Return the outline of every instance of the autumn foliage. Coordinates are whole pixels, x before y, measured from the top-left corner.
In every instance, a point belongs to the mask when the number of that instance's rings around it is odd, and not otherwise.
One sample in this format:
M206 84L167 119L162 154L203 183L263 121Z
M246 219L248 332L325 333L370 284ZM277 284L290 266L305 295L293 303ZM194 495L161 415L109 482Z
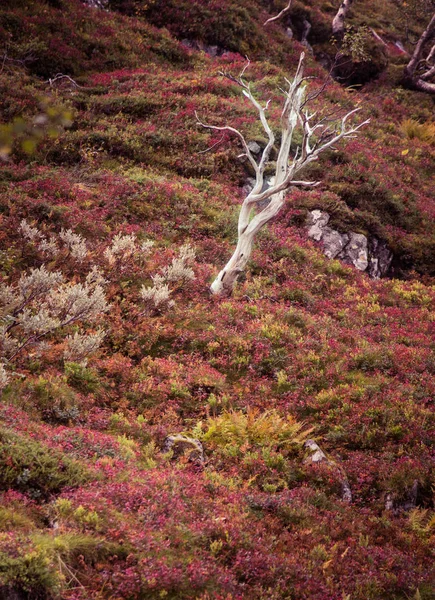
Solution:
M379 79L352 90L332 81L313 102L325 114L344 114L356 105L370 122L361 136L325 153L324 162L310 165L303 177L322 182L320 188L293 191L279 221L262 231L243 280L228 300L209 296L208 285L234 245L243 186L253 172L226 135L197 127L195 111L215 126L231 123L262 148L266 142L254 110L244 101L237 86L219 72L240 74L248 50L253 63L245 74L261 101L279 97L284 78L294 72L302 48L296 32L304 17L312 21L314 51L329 51L330 3L294 2L292 17L295 35L291 40L280 22L263 29L262 22L286 3L224 1L214 16L231 24L220 29L202 19L214 2L114 2L106 12L76 2L32 0L0 7L0 78L2 126L26 122L25 136L48 105L71 115L72 126L38 133L29 149L20 134L9 136L8 158L0 164L0 320L3 333L0 378L0 596L40 600L133 600L166 598L208 600L327 600L432 599L434 592L435 285L433 106L425 95L396 87L405 59L394 53ZM329 261L305 233L306 214L311 209L327 210L336 229L375 235L387 242L395 256L390 277L376 281L338 261ZM405 26L395 14L394 2L367 2L372 26L391 44L396 35L406 44ZM204 461L189 460L189 453L164 452L166 437L175 434L190 436L203 443ZM312 92L321 89L327 73L312 57L306 65ZM303 443L313 437L330 460L312 463ZM75 314L64 310L74 294L89 310ZM353 502L343 500L341 474L347 475ZM31 299L26 295L36 280L46 284ZM187 31L178 15L181 6L193 24ZM355 5L354 25L364 19ZM268 115L277 126L280 111ZM71 77L49 82L60 72ZM417 32L419 20L408 25Z

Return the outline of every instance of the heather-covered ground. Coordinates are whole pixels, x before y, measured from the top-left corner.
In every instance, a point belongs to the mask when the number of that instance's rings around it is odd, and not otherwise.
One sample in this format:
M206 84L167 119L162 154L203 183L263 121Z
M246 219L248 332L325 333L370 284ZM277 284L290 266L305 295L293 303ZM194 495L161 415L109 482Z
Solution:
M92 9L76 1L20 1L0 8L0 45L5 50L0 75L3 154L10 155L0 166L0 316L8 333L2 341L3 384L0 409L0 597L33 600L251 599L376 600L435 599L435 454L435 318L434 147L433 98L398 86L406 56L393 51L393 41L406 42L406 24L415 36L424 21L405 22L396 2L356 2L351 24L372 27L389 44L374 47L372 63L355 67L380 73L363 84L331 82L312 105L320 114L345 112L360 106L355 122L372 119L359 136L326 153L305 175L322 183L312 191L294 190L280 218L260 234L250 266L231 299L211 298L207 287L230 255L236 239L238 209L250 171L234 138L197 127L195 111L208 123L238 127L250 139L264 145L264 132L237 85L220 73L239 74L247 53L252 62L245 75L264 102L271 97L270 120L278 126L283 78L293 73L304 46L286 36L280 23L264 27L269 3L237 1L151 2L113 0L111 12ZM376 281L337 260L328 260L308 238L304 226L308 209L327 209L335 228L379 236L394 251L393 277ZM310 40L316 52L332 52L329 30L335 3L310 1L293 5L293 23L309 18L314 28ZM202 441L206 459L165 450L165 438L180 433ZM308 53L307 73L312 91L322 88L328 72ZM313 465L303 444L313 438L330 459ZM49 318L65 324L36 340ZM156 301L158 274L169 288ZM214 58L199 48L211 45L221 48ZM91 340L102 342L94 352L83 347ZM342 499L345 479L353 497ZM287 4L276 2L272 14Z

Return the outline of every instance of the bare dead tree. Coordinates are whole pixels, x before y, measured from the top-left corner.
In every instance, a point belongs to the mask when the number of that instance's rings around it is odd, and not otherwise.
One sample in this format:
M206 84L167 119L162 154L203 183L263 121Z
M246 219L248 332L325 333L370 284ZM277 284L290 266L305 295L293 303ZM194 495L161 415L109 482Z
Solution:
M345 20L353 2L353 0L342 0L339 8L333 20L332 25L332 32L334 36L338 39L342 38L344 34L345 28Z
M287 88L284 92L284 103L281 115L281 140L275 167L275 174L269 187L264 190L266 166L271 165L270 155L275 142L275 135L267 120L266 113L270 100L263 107L254 96L249 85L243 79L245 68L239 78L233 78L242 88L244 94L255 108L268 139L267 145L262 152L258 164L254 157L242 133L231 126L216 126L202 123L197 116L198 124L207 129L231 133L238 137L242 145L244 152L255 173L255 184L252 190L243 201L240 211L238 223L238 242L233 255L211 285L211 292L216 295L230 296L239 276L244 270L251 254L255 237L261 228L278 214L285 203L285 196L288 189L295 186L314 187L320 183L301 180L296 177L302 169L319 158L320 154L344 138L354 137L356 133L369 119L358 125L347 127L348 118L360 109L355 109L346 114L340 121L331 123L328 118L322 118L316 123L312 123L316 113L309 114L305 109L306 103L306 80L303 76L304 62L303 52L293 81L286 80ZM290 156L293 137L298 127L302 133L302 141L294 156Z
M405 87L432 94L435 94L435 14L434 12L429 23L419 39L409 62L405 68L402 82Z

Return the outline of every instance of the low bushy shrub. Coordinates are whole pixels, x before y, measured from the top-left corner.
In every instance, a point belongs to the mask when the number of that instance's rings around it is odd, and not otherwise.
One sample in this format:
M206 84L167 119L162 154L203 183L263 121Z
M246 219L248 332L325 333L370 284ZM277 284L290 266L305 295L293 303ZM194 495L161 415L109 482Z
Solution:
M0 489L4 490L11 489L29 494L36 499L47 499L50 495L58 493L65 487L73 487L83 484L90 478L90 474L83 465L59 452L49 449L42 444L5 428L0 428Z

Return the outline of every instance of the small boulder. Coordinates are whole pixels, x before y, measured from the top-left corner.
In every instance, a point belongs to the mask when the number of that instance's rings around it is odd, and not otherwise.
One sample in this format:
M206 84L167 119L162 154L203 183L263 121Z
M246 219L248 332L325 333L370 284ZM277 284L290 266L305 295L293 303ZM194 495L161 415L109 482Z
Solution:
M330 217L328 213L318 210L314 210L309 213L308 220L309 229L308 230L308 236L316 241L320 241L323 235L323 231L329 221Z
M402 511L407 512L416 508L417 506L417 500L419 488L419 483L416 479L413 483L412 487L404 490L400 493L388 493L386 497L385 506L385 510L391 510L396 512L400 512Z
M92 8L96 8L104 10L108 8L109 0L82 0L83 3L88 6Z
M164 442L163 449L164 453L172 452L174 460L184 455L191 462L198 465L203 465L205 462L205 457L202 443L199 440L185 436L181 434L175 434L167 437Z
M322 240L324 253L328 258L333 259L337 257L343 250L349 242L349 234L342 234L337 231L332 229L329 227L324 227L323 230Z
M249 150L254 154L258 154L261 152L261 148L257 142L253 141L249 141L247 145Z
M314 440L310 439L305 442L304 446L307 451L307 455L303 462L306 464L309 463L317 463L325 461L329 462L325 454Z
M362 234L351 231L347 233L342 233L329 227L330 215L326 212L317 209L309 212L307 221L308 237L318 242L322 242L324 255L332 259L337 258L361 271L367 272L370 277L377 279L386 276L393 260L393 254L385 242L373 236L369 238Z
M385 276L389 270L393 259L393 254L386 244L386 242L375 237L370 238L369 250L370 256L368 268L369 276L375 279L378 279Z

